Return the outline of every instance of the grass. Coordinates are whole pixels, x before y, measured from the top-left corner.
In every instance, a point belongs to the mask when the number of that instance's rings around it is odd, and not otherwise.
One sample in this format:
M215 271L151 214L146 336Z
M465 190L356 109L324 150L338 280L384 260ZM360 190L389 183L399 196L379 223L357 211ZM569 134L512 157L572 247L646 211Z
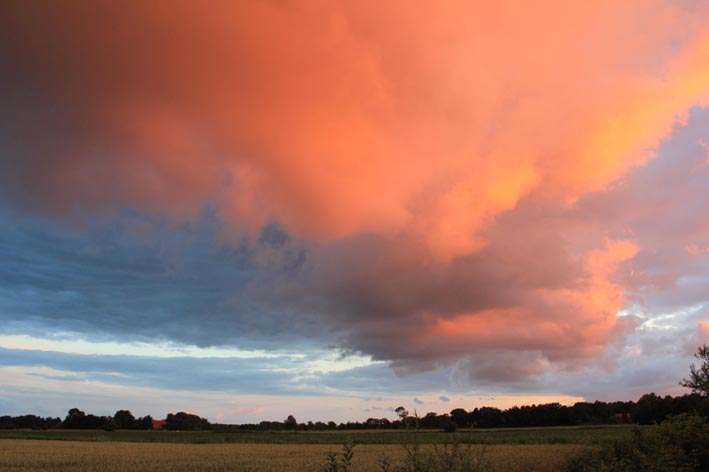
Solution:
M57 440L62 441L153 443L207 444L289 444L338 445L344 442L351 442L355 444L390 445L410 441L413 434L418 442L425 443L439 442L452 437L461 442L475 444L500 445L522 445L559 444L598 445L609 441L628 438L632 433L633 426L589 426L583 427L523 428L516 429L460 430L455 433L446 433L439 431L339 431L313 432L234 432L224 433L207 431L203 432L103 431L79 431L65 430L43 431L0 431L0 440L5 439Z
M327 453L339 450L339 446L315 444L165 444L110 442L56 441L37 440L33 441L0 439L0 470L10 472L46 471L51 472L111 472L145 470L155 471L224 472L230 471L253 472L270 472L274 471L313 472L322 470ZM590 446L564 444L502 445L485 446L492 472L553 471L561 469L571 457L585 450ZM403 456L402 448L392 445L369 444L357 446L352 468L353 472L377 471L379 461L384 454L395 460Z

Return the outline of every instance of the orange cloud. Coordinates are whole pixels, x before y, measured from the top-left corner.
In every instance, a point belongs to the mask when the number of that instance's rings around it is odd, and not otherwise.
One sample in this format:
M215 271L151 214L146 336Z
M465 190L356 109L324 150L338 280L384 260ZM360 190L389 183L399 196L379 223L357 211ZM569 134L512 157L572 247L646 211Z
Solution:
M709 322L705 321L701 321L698 323L699 339L702 344L709 343Z
M20 183L41 180L42 193L32 203L63 212L127 203L185 217L208 200L218 200L225 219L258 226L270 218L281 220L292 233L323 239L369 232L384 234L412 231L425 239L434 258L446 260L481 248L484 226L532 192L567 201L601 188L647 158L647 150L668 133L677 115L706 99L709 70L709 39L701 33L707 11L698 5L694 11L659 0L581 4L557 1L522 5L515 1L484 5L461 2L431 5L307 2L293 4L212 2L209 9L191 2L145 5L138 2L118 6L107 3L69 10L57 4L40 9L18 2L7 7L3 52L12 67L10 82L32 84L79 131L68 129L68 146L41 150L42 160L29 156L12 174Z
M623 306L623 288L611 281L619 263L631 259L639 249L633 241L622 240L618 241L606 241L605 249L594 250L586 257L584 273L573 288L543 289L531 294L523 306L492 309L438 319L432 337L438 342L469 345L471 349L534 350L542 352L547 359L573 361L577 358L600 354L617 333L624 331L628 327L621 324L615 315Z
M208 204L217 206L221 220L254 233L272 219L301 241L315 242L300 279L278 285L287 301L313 296L302 304L309 313L320 312L357 349L390 360L433 358L450 363L478 347L538 352L533 365L519 374L540 372L552 361L596 355L629 325L615 315L626 300L619 274L641 246L569 214L588 196L603 191L650 158L653 150L692 107L709 101L709 5L651 0L447 2L212 1L209 5L179 0L172 2L93 2L68 8L61 3L4 2L0 16L0 52L4 63L0 86L8 92L0 129L5 146L0 166L0 191L10 205L62 218L110 211L115 206L126 206L184 221ZM258 303L277 298L271 285L249 287ZM703 251L699 246L686 246L691 255Z
M695 244L690 244L685 246L684 250L689 254L696 257L701 256L708 254L709 254L709 248L704 247L704 248L700 247Z

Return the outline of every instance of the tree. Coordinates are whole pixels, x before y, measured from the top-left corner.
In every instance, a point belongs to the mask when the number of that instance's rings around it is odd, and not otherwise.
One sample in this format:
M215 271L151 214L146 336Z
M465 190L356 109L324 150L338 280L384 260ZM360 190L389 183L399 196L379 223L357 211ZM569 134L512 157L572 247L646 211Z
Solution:
M82 411L77 408L73 408L69 410L67 415L63 422L64 428L69 429L81 429L85 422L86 414Z
M298 426L297 420L296 419L293 415L289 415L285 421L284 420L284 425L285 429L290 430L296 430Z
M399 406L394 410L397 414L399 417L401 421L403 421L408 417L409 413L403 406Z
M104 422L101 426L101 428L105 431L114 431L119 428L118 427L117 423L115 422L113 418L110 417L106 417Z
M137 426L135 418L131 412L127 410L118 410L114 415L113 419L115 423L117 428L122 429L133 429Z
M149 415L144 416L146 417L142 417L137 420L136 419L137 427L138 429L145 430L151 430L153 426L153 418Z
M698 352L693 356L703 363L697 368L694 363L690 365L690 379L683 379L679 384L685 387L692 389L692 393L697 393L705 397L709 396L709 346L706 344L698 348Z
M450 416L453 422L459 427L465 427L469 426L470 421L469 419L469 415L467 411L461 408L456 408L450 412Z
M179 412L175 414L168 414L166 418L165 430L183 430L187 431L202 430L209 430L211 426L207 419L202 418L197 415L191 414L184 412Z
M85 413L77 408L72 408L64 420L63 425L64 429L96 429L101 427L105 423L107 418Z

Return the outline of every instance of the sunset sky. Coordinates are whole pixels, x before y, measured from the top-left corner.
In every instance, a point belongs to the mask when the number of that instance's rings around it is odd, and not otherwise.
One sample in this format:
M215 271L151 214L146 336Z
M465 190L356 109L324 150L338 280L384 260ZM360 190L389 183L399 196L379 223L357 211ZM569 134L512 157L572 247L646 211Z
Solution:
M189 411L223 423L281 420L292 413L301 421L394 418L397 405L421 412L559 401L634 400L644 393L679 394L693 354L709 335L709 2L699 0L497 1L161 1L4 0L0 6L0 413L63 416L74 406L101 415L127 408L137 415Z

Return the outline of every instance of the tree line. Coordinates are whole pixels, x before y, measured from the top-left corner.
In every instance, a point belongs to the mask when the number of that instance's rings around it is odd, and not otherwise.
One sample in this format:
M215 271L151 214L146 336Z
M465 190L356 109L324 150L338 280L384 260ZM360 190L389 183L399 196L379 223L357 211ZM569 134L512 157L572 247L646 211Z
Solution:
M112 416L100 416L88 414L77 408L71 408L64 419L57 417L48 417L44 418L36 415L6 416L0 416L0 430L15 429L36 429L96 430L101 429L106 431L121 430L151 430L156 429L177 431L178 430L190 431L201 430L211 430L212 426L209 421L196 415L183 412L171 413L163 420L155 420L149 415L137 418L128 410L119 410Z
M553 403L525 406L515 406L504 410L493 407L481 407L468 411L462 408L457 408L443 414L432 412L421 415L417 413L411 414L402 407L396 408L397 419L381 418L370 418L361 422L309 422L299 423L292 414L283 421L262 421L258 423L234 424L211 423L198 415L182 412L168 414L164 420L156 421L150 416L136 417L128 410L119 410L112 416L100 416L86 413L78 408L71 408L64 419L57 417L42 417L32 414L17 416L0 416L0 429L61 429L146 430L157 429L189 431L201 430L230 431L309 431L419 428L424 429L489 428L594 425L626 423L649 424L659 423L671 416L686 413L697 412L705 417L709 416L709 398L697 393L687 394L680 396L661 396L651 393L642 396L638 401L594 402L579 402L569 406Z

